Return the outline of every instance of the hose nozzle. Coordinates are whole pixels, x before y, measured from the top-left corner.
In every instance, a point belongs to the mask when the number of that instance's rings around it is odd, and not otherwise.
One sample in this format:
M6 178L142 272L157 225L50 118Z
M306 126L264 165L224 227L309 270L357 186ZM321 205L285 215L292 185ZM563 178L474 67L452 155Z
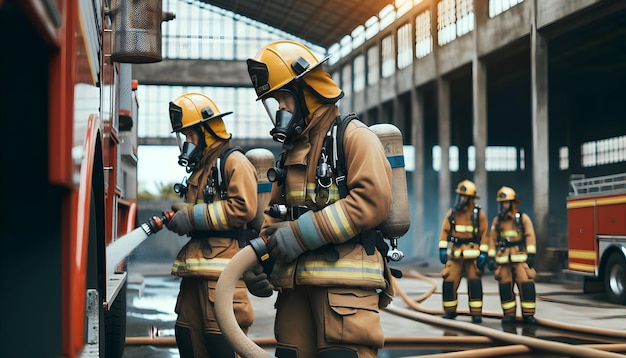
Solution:
M145 233L149 236L161 230L166 223L174 216L175 212L173 211L168 211L166 212L162 212L160 216L154 216L144 223L141 226Z

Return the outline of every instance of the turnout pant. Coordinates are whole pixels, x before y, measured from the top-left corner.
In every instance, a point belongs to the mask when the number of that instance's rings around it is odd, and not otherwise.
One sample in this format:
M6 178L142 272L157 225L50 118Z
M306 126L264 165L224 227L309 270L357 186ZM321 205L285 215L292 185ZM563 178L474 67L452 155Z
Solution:
M442 304L445 313L456 313L458 305L458 300L457 291L463 274L465 271L468 286L469 306L470 314L478 316L482 315L483 298L482 283L481 279L482 271L477 267L475 259L466 259L461 258L457 259L449 259L441 273L443 278L442 297Z
M536 275L536 271L528 266L525 262L517 263L499 264L494 273L494 277L498 280L501 305L504 316L516 316L516 298L513 285L517 285L517 289L520 295L520 303L523 317L535 315L536 305L536 296L534 280Z

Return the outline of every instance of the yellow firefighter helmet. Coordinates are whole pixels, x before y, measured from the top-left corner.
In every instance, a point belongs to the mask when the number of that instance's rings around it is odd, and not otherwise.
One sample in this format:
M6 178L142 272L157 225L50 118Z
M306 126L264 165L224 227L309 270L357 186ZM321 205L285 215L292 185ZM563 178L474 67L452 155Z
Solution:
M519 198L517 196L516 192L512 188L505 186L503 186L498 190L497 195L497 202L512 201L517 202L515 203L519 202Z
M326 72L319 66L329 58L327 57L319 61L312 51L300 43L284 40L272 42L260 50L255 57L247 61L249 74L259 100L271 96L276 90L280 89L296 80L303 79L310 88L320 96L326 99L335 101L343 96L343 92Z
M233 113L234 112L221 112L213 100L204 94L191 92L184 94L178 97L171 102L169 107L171 126L172 124L172 132L180 133L184 129L202 123L207 123L209 130L205 135L210 135L216 138L227 140L231 138L231 134L227 132L226 127L222 119L223 116Z
M461 195L464 195L472 197L479 200L479 196L477 194L477 190L476 186L472 181L468 180L464 180L457 184L456 193L457 193Z

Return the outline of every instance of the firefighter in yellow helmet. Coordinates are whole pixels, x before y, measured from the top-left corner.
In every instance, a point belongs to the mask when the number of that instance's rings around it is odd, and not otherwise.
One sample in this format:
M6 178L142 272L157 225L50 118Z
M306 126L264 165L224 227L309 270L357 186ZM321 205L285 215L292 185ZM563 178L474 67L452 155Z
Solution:
M477 194L476 186L471 180L462 180L456 188L457 198L454 207L448 210L443 221L439 240L440 262L445 265L441 272L443 280L442 295L442 303L444 311L443 318L454 319L457 315L458 298L457 291L464 272L466 275L469 300L469 309L471 317L473 323L482 323L483 294L481 277L487 260L488 242L488 220L486 215L474 201L479 198Z
M503 312L502 324L514 323L516 319L516 298L513 285L515 284L520 294L520 303L524 323L531 324L537 323L534 317L536 306L536 297L534 280L536 273L534 266L536 251L536 239L533 224L529 216L518 210L519 199L516 193L512 188L504 186L497 191L497 201L499 205L499 212L492 222L489 240L489 257L495 257L495 265L494 278L499 281L499 288L501 305Z
M169 103L170 122L180 148L179 163L191 175L181 183L175 185L175 190L185 202L174 203L172 208L176 213L166 225L168 229L180 235L190 236L190 240L179 251L172 268L172 275L182 278L175 311L178 315L175 326L176 341L181 357L237 357L222 335L214 313L214 291L221 272L231 258L246 244L246 240L256 236L245 226L256 216L257 204L257 176L255 168L238 148L230 146L231 134L227 132L222 117L233 112L221 112L211 98L199 93L185 93ZM253 310L244 281L240 281L234 293L234 314L241 328L246 333L253 321Z
M299 43L288 41L276 41L261 49L254 58L248 60L248 70L259 100L263 103L274 125L270 135L284 146L274 172L272 196L263 226L270 257L274 262L270 277L259 266L243 275L250 292L258 296L270 296L274 288L278 291L275 323L276 357L376 357L384 342L379 309L386 306L393 295L389 267L385 258L376 246L378 237L373 229L387 218L391 205L391 169L382 146L374 133L358 119L349 122L343 140L347 173L345 178L338 176L334 169L327 134L340 113L337 104L343 93L322 66L325 59L320 61L308 48ZM339 185L343 178L349 191L345 197L339 194Z

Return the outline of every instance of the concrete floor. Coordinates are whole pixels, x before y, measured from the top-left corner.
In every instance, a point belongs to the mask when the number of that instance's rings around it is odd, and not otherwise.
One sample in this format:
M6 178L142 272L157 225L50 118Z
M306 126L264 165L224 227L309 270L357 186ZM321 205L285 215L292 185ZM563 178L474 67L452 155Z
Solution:
M162 337L172 337L175 318L174 307L178 290L179 281L168 275L169 271L169 264L141 265L129 266L129 277L127 337L137 337L148 336L152 330ZM397 281L400 289L389 310L381 311L382 326L386 337L435 337L469 334L444 327L423 322L397 314L396 309L415 311L405 299L412 301L428 292L434 291L418 305L426 313L434 313L441 310L441 280L439 276L441 265L437 262L405 262L398 266L406 275ZM554 282L537 282L537 318L562 322L577 325L626 331L626 307L608 303L604 294L583 294L580 284L573 282ZM273 337L274 296L267 298L251 297L255 310L255 321L249 332L249 337ZM484 320L480 326L501 329L500 321L498 317L501 313L497 285L492 273L488 272L483 276L484 306ZM151 357L179 357L176 347L126 345L124 358ZM462 313L468 311L466 283L463 279L459 288L459 315L456 322L470 322L470 317ZM442 351L419 351L381 350L379 357L389 358L440 352ZM528 335L527 327L520 324L515 327L516 333ZM539 337L548 333L533 329L531 334ZM437 313L428 317L439 317Z

